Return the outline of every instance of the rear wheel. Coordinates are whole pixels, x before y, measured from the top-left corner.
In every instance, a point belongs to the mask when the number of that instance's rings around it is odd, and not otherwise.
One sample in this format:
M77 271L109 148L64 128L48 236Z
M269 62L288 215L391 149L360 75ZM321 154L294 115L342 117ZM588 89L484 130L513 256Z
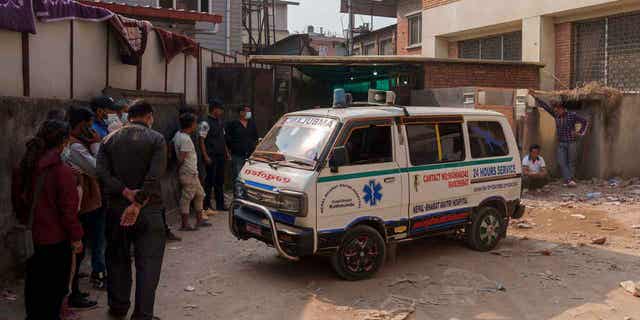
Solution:
M503 221L502 216L498 210L492 207L484 207L479 209L472 221L466 228L466 236L468 245L473 249L479 251L488 251L494 249L502 238L503 228Z
M349 230L344 237L341 245L332 258L332 266L339 276L347 280L352 281L366 279L372 277L382 266L385 260L386 248L384 240L378 231L371 227L365 225L361 225Z

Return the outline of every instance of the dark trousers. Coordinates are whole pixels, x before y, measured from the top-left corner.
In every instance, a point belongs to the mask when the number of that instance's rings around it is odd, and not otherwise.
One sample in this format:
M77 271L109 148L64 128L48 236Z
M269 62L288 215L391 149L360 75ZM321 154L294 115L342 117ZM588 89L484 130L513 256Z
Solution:
M72 250L69 241L51 245L36 245L34 255L27 261L26 268L25 291L25 304L27 320L59 320L62 303L68 291L71 268L71 264Z
M535 190L543 188L547 183L547 177L535 177L523 175L522 185L524 189L525 188L531 190Z
M80 219L84 228L86 237L85 245L88 245L91 252L91 264L93 273L106 272L105 254L106 244L106 217L103 208L99 208L94 211L86 213L80 215Z
M232 176L234 185L245 163L247 157L243 156L236 155L232 155Z
M216 210L224 210L224 193L225 171L225 159L224 155L216 155L211 157L212 163L206 166L205 190L204 209L211 209L211 194L214 193L216 205Z
M120 226L120 219L125 207L115 207L107 209L107 245L106 256L108 276L107 280L108 302L111 309L117 313L125 313L131 306L130 298L132 285L131 249L133 245L136 273L135 305L131 320L149 320L153 318L155 295L160 276L165 246L166 238L163 210L159 208L144 208L140 214L134 226L125 228Z

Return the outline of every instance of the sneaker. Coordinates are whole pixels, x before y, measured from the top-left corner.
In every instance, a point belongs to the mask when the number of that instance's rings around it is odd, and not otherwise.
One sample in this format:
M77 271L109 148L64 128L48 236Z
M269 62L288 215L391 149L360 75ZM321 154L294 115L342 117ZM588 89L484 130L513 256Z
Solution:
M572 180L568 182L567 185L568 187L572 188L577 187L577 183L574 181Z
M178 242L182 241L181 237L179 237L172 232L170 230L166 232L166 237L167 241L172 242Z
M86 310L94 308L97 306L97 301L90 300L87 298L77 297L73 297L69 299L69 305L70 309L81 310Z
M106 274L103 272L98 272L96 273L92 273L91 278L91 284L92 282L94 288L97 289L101 290L106 289Z

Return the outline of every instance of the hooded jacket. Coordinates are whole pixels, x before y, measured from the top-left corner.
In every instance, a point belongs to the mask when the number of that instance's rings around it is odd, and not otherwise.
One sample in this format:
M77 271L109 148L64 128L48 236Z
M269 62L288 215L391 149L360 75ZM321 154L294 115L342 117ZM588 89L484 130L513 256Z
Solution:
M35 172L32 176L32 183L34 190L37 183L37 177L46 172L41 192L36 202L32 231L34 243L38 245L48 245L68 241L72 242L81 240L83 236L83 230L78 218L78 209L79 201L74 174L70 167L63 163L59 153L55 150L50 150L38 161ZM26 204L22 212L18 212L18 217L21 222L25 222L30 209L31 201L23 201L33 196L33 194L23 195L23 187L20 182L19 175L14 174L12 190L15 208L17 203L21 201Z

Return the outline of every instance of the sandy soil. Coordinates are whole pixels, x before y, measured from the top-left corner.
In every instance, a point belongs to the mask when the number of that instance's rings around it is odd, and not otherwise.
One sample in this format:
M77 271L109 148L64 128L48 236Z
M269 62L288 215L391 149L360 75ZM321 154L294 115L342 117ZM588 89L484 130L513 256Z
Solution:
M543 193L528 193L525 200L530 207L523 220L512 223L508 236L493 253L473 252L454 239L427 239L401 245L395 262L389 262L374 279L358 282L341 281L332 271L327 259L319 257L293 263L278 258L272 249L255 241L237 241L228 233L226 215L212 216L213 228L185 235L183 242L168 245L156 307L157 315L164 319L351 319L358 320L405 319L640 319L640 299L627 294L618 284L625 280L640 281L640 230L632 228L640 222L640 200L631 186L611 188L606 185L591 184L568 190L555 185ZM21 297L19 293L15 302L0 298L0 319L23 319ZM83 319L106 319L106 293L92 292L98 295L100 308L81 313ZM594 189L604 193L596 200L579 201ZM591 238L607 237L604 245L591 245ZM518 229L518 222L526 222L532 229ZM8 290L20 292L19 283ZM193 286L191 293L184 289Z

